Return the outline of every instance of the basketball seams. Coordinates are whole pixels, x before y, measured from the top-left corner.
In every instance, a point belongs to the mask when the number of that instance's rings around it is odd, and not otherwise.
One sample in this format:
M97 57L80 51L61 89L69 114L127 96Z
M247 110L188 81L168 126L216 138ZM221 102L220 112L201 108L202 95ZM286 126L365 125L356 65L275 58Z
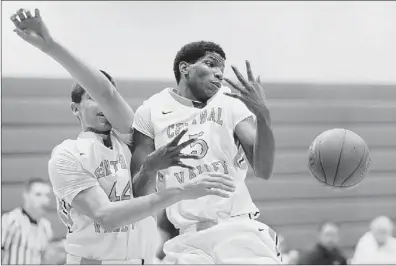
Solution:
M313 177L326 185L336 188L345 188L354 187L363 180L367 168L363 169L364 165L369 164L369 148L363 139L358 135L350 130L342 129L335 129L324 132L315 138L310 147L310 152L308 165L309 171ZM332 171L334 171L334 180L330 183L331 179L327 178L327 174L331 174L325 172L326 163L331 164ZM354 156L353 161L344 171L342 166L345 166L345 160L349 161L350 156ZM354 150L350 151L349 146L343 147L350 144L354 145L353 150L357 146L360 148L355 153ZM341 148L337 151L334 146L335 144L338 148L341 143ZM337 179L339 174L343 176L339 180ZM335 154L340 154L337 160ZM355 157L361 154L361 159ZM332 151L328 154L328 147ZM327 138L329 138L329 143L326 142ZM311 157L316 158L313 162ZM345 177L348 172L350 172L347 177ZM322 147L324 153L322 155ZM341 166L341 159L343 163Z
M338 172L341 160L341 156L342 156L344 146L347 132L348 131L344 130L344 134L342 143L339 156L337 165L336 172L334 178L333 183L332 185L334 186L337 179Z
M319 163L325 178L324 184L325 182L327 185L327 177L322 164L321 151L321 139L318 144L318 153Z
M359 169L366 155L366 150L367 148L365 144L364 149L364 151L361 159L359 163L358 165L357 163L357 167L354 169L355 170L350 173L352 174L349 174L347 178L344 179L340 185L340 187L343 187L343 185L348 179L352 177L355 172ZM344 187L348 187L350 186L346 186ZM350 185L353 186L355 185Z
M309 168L310 173L321 183L325 184L327 183L323 181L310 169Z

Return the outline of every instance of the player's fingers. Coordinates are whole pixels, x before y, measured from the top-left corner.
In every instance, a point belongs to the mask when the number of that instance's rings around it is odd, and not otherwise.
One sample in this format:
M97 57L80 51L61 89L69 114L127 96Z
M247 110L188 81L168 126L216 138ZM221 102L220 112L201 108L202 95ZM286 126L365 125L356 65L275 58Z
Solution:
M256 80L257 83L261 84L260 76L259 74Z
M198 155L186 154L179 154L176 156L180 159L198 159L199 157Z
M222 183L218 182L211 182L207 181L203 183L207 189L213 189L211 188L219 189L230 192L234 192L235 191L235 187L226 185Z
M235 66L231 66L231 67L239 81L240 81L241 84L247 88L249 87L249 83L248 83L240 72Z
M244 98L240 95L235 93L224 93L224 95L234 98L242 100Z
M24 31L20 29L17 28L13 30L15 31L13 32L17 32L15 33L23 39L26 40L28 40L28 34Z
M41 18L40 10L36 8L35 9L35 17L37 18Z
M181 161L178 160L174 162L173 165L174 166L178 166L184 168L193 170L195 168L193 167L188 165L181 162Z
M205 175L209 175L208 176L216 178L217 177L223 178L227 180L233 181L233 178L229 175L217 172L207 172L209 173L205 173Z
M248 79L250 82L254 82L255 80L251 67L250 63L247 59L246 62L246 66Z
M209 176L204 179L204 182L214 184L221 184L233 189L236 187L233 181L229 179L228 180L222 177L213 177Z
M205 191L208 193L206 194L210 195L214 195L219 196L223 198L229 198L230 196L230 195L224 192L218 190L212 189L214 190L210 189L209 189Z
M188 140L184 142L183 142L176 147L176 150L179 151L180 151L186 147L189 146L189 145L197 140L196 138L193 138Z
M227 78L224 78L225 81L232 87L238 91L242 93L246 93L247 91L246 89L238 85L231 80Z
M18 28L20 23L18 19L17 20L17 15L15 14L10 17L10 18L13 23L14 23L15 27L17 27Z
M24 14L24 9L19 9L16 13L18 16L20 20L21 21L22 21L26 20L26 16Z
M171 146L176 146L179 142L181 138L185 135L188 129L183 129L170 143Z
M30 10L26 10L26 17L28 18L32 18L32 14Z

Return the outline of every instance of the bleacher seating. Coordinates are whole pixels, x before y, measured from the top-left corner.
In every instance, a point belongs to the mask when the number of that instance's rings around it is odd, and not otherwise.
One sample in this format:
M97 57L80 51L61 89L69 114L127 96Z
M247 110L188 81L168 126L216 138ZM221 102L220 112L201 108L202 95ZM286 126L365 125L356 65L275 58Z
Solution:
M254 199L261 212L260 220L270 225L284 237L290 247L304 249L314 244L317 224L326 219L334 220L341 223L342 245L348 255L350 255L358 239L368 228L369 221L377 215L386 215L396 220L396 86L387 86L324 84L265 84L272 113L276 142L276 157L274 175L270 181L260 180L249 175L247 183ZM79 123L70 110L70 92L72 81L68 79L16 78L4 78L2 82L2 213L21 204L21 193L24 181L33 176L48 178L47 164L52 148L66 138L75 138L79 132ZM339 191L325 187L310 176L307 167L307 149L315 137L322 131L338 127L349 129L359 134L368 144L372 160L370 173L361 185L353 189ZM166 86L172 86L174 82L146 81L118 81L120 92L135 110L146 99ZM57 216L54 203L50 216L57 237L64 235L66 231Z

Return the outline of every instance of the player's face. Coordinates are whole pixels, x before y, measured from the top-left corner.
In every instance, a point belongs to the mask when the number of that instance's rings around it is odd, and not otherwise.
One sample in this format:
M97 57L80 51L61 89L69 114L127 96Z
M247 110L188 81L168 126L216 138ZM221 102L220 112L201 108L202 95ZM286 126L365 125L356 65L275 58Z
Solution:
M193 64L189 65L187 68L188 73L187 78L187 84L190 89L192 93L198 100L203 101L207 100L217 93L221 86L223 78L225 63L223 58L219 55L215 53L207 53L206 55Z
M48 208L50 203L50 197L51 189L49 185L48 184L40 183L34 183L31 187L29 191L26 191L24 195L25 203L27 205L31 208L35 210L37 214L43 215L45 212L46 208Z
M332 225L325 225L322 230L320 234L320 243L325 247L329 249L332 249L338 246L339 238L339 234L338 229L336 226Z
M92 128L98 131L106 131L111 129L111 125L104 115L99 106L89 95L88 93L84 93L81 101L78 107L79 116L84 128Z

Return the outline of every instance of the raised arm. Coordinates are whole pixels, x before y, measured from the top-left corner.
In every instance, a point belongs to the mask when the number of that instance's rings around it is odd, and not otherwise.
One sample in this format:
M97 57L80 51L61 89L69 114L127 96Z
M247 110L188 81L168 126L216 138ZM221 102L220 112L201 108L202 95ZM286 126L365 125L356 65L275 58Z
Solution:
M275 139L272 129L270 112L267 105L264 90L261 85L259 78L255 79L251 70L250 63L246 60L246 64L248 80L246 80L236 67L232 67L241 85L235 83L228 79L225 80L235 89L240 93L225 93L226 95L240 100L245 106L234 107L233 109L236 116L233 121L236 123L234 130L243 148L256 176L268 180L272 175L275 156ZM255 115L255 119L243 114L249 111Z
M133 178L132 183L133 193L135 197L138 197L150 194L155 192L156 184L156 179L157 171L145 171L146 175L141 174L137 175L139 171L144 163L146 159L151 153L155 151L154 140L146 135L135 129L133 133L133 139L132 143L131 152L133 155L131 159L131 166L130 164L131 175Z
M70 74L88 93L100 106L104 114L115 129L122 133L130 133L133 120L134 113L132 109L119 93L109 80L97 69L93 68L84 62L60 43L53 39L42 19L39 10L35 9L34 17L29 10L19 9L15 15L10 17L16 28L15 31L22 39L36 47L52 58L64 67Z
M130 168L132 179L132 184L134 196L137 197L143 196L155 192L156 184L157 171L147 172L146 176L142 175L137 176L136 174L141 168L148 156L155 151L155 145L154 140L155 134L153 125L151 119L151 110L148 103L145 103L136 110L135 118L133 124L133 133L131 151L132 155Z
M113 202L109 200L108 196L100 186L96 178L85 171L78 160L70 153L64 150L54 152L49 162L49 174L51 182L54 188L55 195L65 203L66 214L68 204L80 212L98 223L105 229L109 231L156 214L163 209L181 200L192 199L198 198L207 195L217 195L221 197L229 197L227 192L234 192L234 185L231 178L227 176L213 173L202 175L184 184L179 188L166 189L160 192L137 198L132 198L128 200ZM145 175L146 169L151 169L152 163L150 157L155 161L160 157L160 153L150 156L137 175ZM67 224L68 219L63 219L70 230L73 230L72 225Z

